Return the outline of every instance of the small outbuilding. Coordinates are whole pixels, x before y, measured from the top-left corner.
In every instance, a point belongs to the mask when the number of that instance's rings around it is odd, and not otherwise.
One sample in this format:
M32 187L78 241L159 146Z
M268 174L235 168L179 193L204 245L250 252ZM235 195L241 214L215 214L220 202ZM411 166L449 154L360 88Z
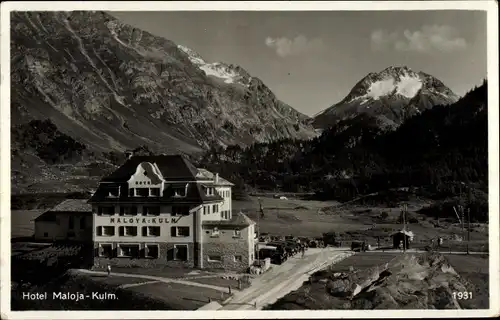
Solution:
M88 204L86 199L66 199L55 207L43 213L34 220L35 224L35 229L34 238L38 241L46 241L67 240L88 242L92 240L92 227L93 223L92 214L92 206Z
M410 243L413 241L414 235L412 231L405 230L401 230L392 234L391 235L391 236L393 240L393 248L398 249L399 249L400 244L402 240L404 245L406 249L410 248Z

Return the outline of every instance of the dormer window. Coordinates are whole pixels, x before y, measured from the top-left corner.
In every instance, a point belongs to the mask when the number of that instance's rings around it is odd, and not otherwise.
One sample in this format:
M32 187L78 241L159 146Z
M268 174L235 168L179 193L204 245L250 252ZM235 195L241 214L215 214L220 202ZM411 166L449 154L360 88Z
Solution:
M157 197L161 196L160 195L160 188L150 188L150 196Z
M136 196L143 197L148 197L149 195L149 188L137 188L136 191Z
M107 190L109 191L108 193L108 197L119 197L120 193L120 188L118 187L111 187Z
M213 196L215 191L215 189L211 187L207 187L206 190L206 195L209 196Z
M185 195L185 189L183 188L178 188L174 189L174 196L177 197L184 197Z

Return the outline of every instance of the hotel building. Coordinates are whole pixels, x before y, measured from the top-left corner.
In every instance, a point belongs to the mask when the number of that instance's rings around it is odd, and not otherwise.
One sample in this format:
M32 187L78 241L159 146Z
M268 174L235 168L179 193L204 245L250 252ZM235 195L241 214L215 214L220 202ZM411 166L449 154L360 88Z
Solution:
M244 271L254 262L255 223L242 213L232 213L231 192L233 184L219 176L204 169L198 169L183 157L176 155L162 156L132 156L123 165L110 175L101 180L98 188L89 201L92 206L94 231L93 238L95 253L94 266L112 265L148 267L149 266L181 266L199 268L220 268Z

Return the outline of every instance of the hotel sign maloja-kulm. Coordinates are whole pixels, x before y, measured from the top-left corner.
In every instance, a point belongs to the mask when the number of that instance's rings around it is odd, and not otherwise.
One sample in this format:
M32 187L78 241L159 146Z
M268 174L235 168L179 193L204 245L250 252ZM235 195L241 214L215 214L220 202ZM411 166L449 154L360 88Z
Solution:
M145 218L110 218L110 223L121 224L130 224L137 223L137 224L141 223L146 224L154 224L173 223L177 223L180 219L180 217L176 218Z

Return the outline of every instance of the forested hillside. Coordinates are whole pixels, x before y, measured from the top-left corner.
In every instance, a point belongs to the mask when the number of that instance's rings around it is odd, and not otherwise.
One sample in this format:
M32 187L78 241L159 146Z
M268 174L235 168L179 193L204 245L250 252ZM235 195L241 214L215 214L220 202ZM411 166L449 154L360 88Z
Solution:
M454 104L445 106L436 106L417 115L404 122L396 131L383 131L368 114L342 121L311 141L284 140L266 144L256 144L244 149L234 145L225 149L213 149L206 153L200 164L238 183L240 188L246 187L277 191L298 192L315 192L317 197L346 201L367 194L398 188L407 188L434 199L445 199L463 194L465 199L480 198L486 201L488 173L487 81L476 87Z

